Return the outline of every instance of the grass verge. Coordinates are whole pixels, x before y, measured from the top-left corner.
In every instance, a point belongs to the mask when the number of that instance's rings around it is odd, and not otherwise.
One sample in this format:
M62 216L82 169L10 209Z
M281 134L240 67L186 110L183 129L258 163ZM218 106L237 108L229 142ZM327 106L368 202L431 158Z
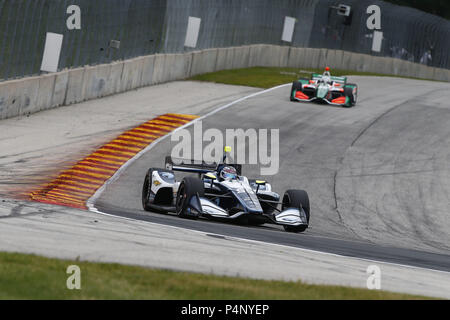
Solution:
M311 285L298 282L291 282L256 280L153 269L134 266L104 263L94 263L53 259L32 255L0 252L0 299L422 299L421 297L387 292L336 286ZM78 265L81 270L81 290L68 290L66 286L67 279L70 275L65 273L69 265Z
M324 69L309 69L287 68L265 67L251 67L253 68L248 68L228 70L224 70L216 72L198 75L191 78L189 80L203 81L235 85L248 86L262 88L269 88L294 81L302 77L309 78L312 73L323 73ZM358 72L347 70L331 69L331 74L335 76L353 75L362 76L375 76L396 77L391 75L366 72ZM425 80L423 79L396 76L399 78L406 78L420 80Z

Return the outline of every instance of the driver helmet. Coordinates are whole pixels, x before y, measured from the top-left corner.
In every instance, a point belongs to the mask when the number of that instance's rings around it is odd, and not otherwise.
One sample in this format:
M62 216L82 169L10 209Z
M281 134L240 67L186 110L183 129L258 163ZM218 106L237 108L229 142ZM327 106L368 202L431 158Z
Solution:
M235 168L231 166L225 166L220 172L220 177L225 180L232 180L237 178L237 172Z
M325 71L323 74L322 79L324 83L331 83L331 76L329 70L330 70L328 66L327 68L326 66Z

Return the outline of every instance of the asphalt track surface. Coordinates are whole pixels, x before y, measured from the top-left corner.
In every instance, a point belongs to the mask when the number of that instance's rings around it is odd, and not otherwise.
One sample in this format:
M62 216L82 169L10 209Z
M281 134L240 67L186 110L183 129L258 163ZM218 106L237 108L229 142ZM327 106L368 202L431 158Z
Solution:
M324 105L296 103L288 101L290 87L280 88L240 102L203 120L203 130L214 128L222 130L235 128L280 129L280 167L277 175L266 178L277 192L282 193L287 189L300 188L308 191L311 203L311 227L302 234L287 233L277 226L250 227L199 220L195 221L182 219L175 216L146 212L141 209L141 189L145 173L149 167L162 167L166 156L174 145L169 138L162 141L126 168L117 179L107 186L95 203L96 208L105 213L211 233L211 237L229 236L316 250L348 256L445 271L450 271L450 221L449 217L450 209L450 85L445 83L387 78L351 77L359 86L359 99L356 107L348 109ZM243 172L250 177L260 177L258 166L244 165Z

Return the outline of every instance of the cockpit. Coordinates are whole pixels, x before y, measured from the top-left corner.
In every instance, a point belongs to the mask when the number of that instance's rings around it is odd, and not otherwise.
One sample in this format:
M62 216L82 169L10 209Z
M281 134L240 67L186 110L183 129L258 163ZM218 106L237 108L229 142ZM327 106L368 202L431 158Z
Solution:
M231 166L225 166L220 170L219 174L220 178L224 180L234 180L238 178L237 172L235 168Z
M329 71L330 70L329 67L326 67L321 79L320 79L316 82L319 84L321 83L328 84L332 85L331 75Z

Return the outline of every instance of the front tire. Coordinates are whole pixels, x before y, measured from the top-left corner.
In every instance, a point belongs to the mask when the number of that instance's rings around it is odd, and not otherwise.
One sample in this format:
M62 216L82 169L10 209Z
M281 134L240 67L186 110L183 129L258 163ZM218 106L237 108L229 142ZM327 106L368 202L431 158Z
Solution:
M188 218L196 218L197 215L187 212L190 210L189 203L192 197L197 195L201 197L204 196L204 184L202 180L194 177L185 177L181 182L177 192L176 205L176 213L179 217Z
M347 84L344 88L344 95L348 97L349 97L350 101L348 105L345 106L349 107L352 107L356 105L357 99L358 89L356 84ZM355 93L353 93L354 91L355 88Z
M310 208L309 197L306 191L302 190L287 190L283 196L282 207L282 211L289 207L298 208L302 207L305 212L308 224L310 219ZM285 231L292 232L302 232L306 230L308 226L301 225L303 226L284 226Z
M292 85L291 90L290 100L292 101L296 101L294 97L296 91L302 91L302 83L299 81L294 81Z

